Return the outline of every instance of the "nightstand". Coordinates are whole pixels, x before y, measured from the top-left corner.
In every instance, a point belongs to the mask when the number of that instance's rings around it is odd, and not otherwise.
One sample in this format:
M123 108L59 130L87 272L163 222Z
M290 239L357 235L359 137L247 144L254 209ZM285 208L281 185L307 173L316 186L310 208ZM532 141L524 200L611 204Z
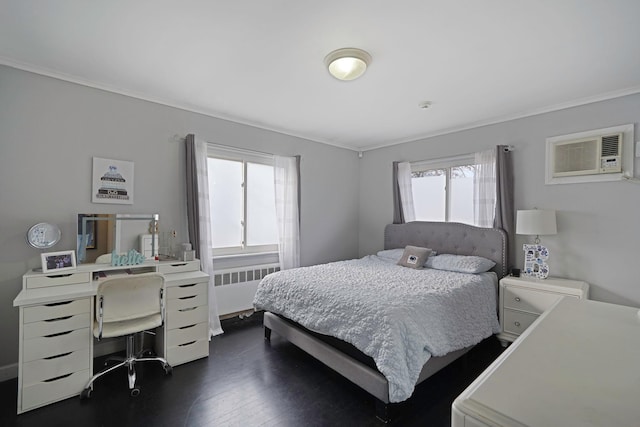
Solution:
M555 278L539 279L528 277L506 277L500 280L499 291L499 313L502 332L498 334L498 338L505 347L519 336L545 311L561 298L565 296L581 299L588 299L589 285L583 281Z

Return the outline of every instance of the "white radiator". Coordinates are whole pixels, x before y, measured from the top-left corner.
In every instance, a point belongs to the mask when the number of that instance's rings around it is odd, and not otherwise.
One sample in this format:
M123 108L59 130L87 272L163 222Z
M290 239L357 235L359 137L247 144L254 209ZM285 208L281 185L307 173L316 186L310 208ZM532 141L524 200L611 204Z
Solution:
M280 270L279 264L275 263L273 264L265 264L253 266L241 267L214 271L214 278L215 292L218 308L218 312L219 316L246 311L253 309L253 301L259 281L266 275Z

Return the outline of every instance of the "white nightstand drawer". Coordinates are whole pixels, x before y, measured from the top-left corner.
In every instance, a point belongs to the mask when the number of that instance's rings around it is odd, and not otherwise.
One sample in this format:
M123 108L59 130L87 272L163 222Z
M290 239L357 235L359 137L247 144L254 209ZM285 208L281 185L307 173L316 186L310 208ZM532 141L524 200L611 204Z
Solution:
M502 320L503 331L519 335L525 331L525 330L540 316L523 312L505 309L503 314L504 318Z
M23 388L22 393L22 411L27 410L39 406L61 400L74 395L79 395L86 383L90 378L90 372L87 368L87 370L75 372L67 376L46 382L40 382Z
M60 318L63 317L81 313L90 313L90 298L82 298L84 299L73 300L61 303L33 306L24 308L24 323Z
M75 330L65 334L46 337L39 337L24 340L23 349L23 363L38 359L60 355L71 351L89 347L91 343L92 336L89 327L81 329Z
M167 288L168 299L175 299L183 297L201 294L206 293L208 285L205 281L204 283L197 283L172 287Z
M89 347L78 350L69 352L61 356L50 359L40 359L25 363L23 370L23 386L28 386L40 382L63 376L70 373L89 369L90 362Z
M504 307L527 311L532 313L541 314L563 296L561 294L544 292L536 290L531 290L510 286L505 288L504 289Z
M205 322L188 326L167 331L167 345L170 347L174 347L178 345L204 339L208 339L208 322Z
M167 354L167 361L172 365L176 365L200 358L207 357L209 353L209 343L208 339L203 339L194 341L173 347L168 347Z
M166 328L171 329L187 326L208 321L209 317L208 308L207 304L199 307L179 310L170 309L167 313Z
M23 338L26 339L45 336L70 331L77 329L86 328L91 325L90 319L90 315L88 312L49 320L27 323L23 327Z

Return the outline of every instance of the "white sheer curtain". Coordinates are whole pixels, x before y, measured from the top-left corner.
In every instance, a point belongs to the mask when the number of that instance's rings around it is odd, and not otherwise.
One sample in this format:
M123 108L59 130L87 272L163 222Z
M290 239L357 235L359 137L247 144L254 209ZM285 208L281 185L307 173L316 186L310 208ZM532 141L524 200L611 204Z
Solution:
M292 157L274 156L274 172L276 207L276 213L278 225L279 245L279 261L281 270L299 267L300 263L299 215L299 198L298 200L299 173L298 158Z
M398 172L397 179L404 222L408 222L415 221L415 213L412 188L411 175L411 166L409 162L400 162L398 165Z
M476 226L483 227L493 227L495 214L496 202L496 148L476 153L475 158L476 169L474 177L474 222Z
M197 249L202 271L209 275L208 297L209 309L209 321L210 337L224 333L223 332L219 318L215 293L211 233L207 159L207 142L197 140L191 133L187 138L187 197L190 238L192 244L197 245Z

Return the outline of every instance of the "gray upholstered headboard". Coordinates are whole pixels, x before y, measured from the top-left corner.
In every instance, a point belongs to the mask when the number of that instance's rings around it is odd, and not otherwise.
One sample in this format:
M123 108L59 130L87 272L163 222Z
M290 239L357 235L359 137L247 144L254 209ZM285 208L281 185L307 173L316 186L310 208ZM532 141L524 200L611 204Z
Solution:
M431 248L439 253L482 256L497 263L493 269L500 279L507 274L506 246L507 236L503 229L482 228L460 223L442 222L428 222L416 221L403 224L390 224L385 227L384 238L384 249L403 248L407 245L411 245Z

